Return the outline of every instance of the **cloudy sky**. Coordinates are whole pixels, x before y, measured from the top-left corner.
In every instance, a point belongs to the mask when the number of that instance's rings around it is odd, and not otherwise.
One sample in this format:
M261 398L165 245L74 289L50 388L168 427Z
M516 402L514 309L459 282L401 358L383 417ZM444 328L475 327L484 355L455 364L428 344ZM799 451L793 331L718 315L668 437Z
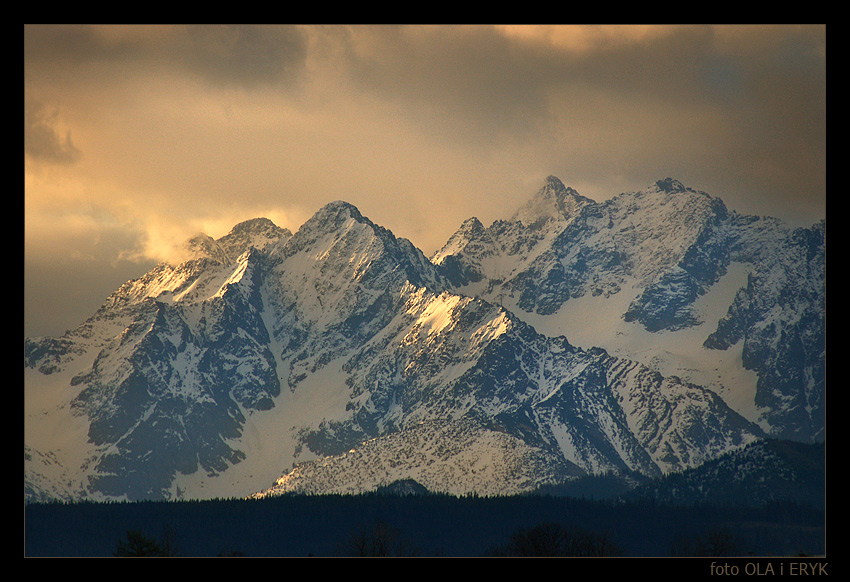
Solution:
M553 174L584 195L599 201L669 176L723 199L732 210L777 216L797 225L808 225L825 216L826 185L826 26L143 26L50 26L25 26L25 335L58 335L86 319L120 283L139 276L197 231L219 238L239 221L263 215L293 231L325 203L341 199L355 204L368 217L431 254L471 215L487 223L511 213Z

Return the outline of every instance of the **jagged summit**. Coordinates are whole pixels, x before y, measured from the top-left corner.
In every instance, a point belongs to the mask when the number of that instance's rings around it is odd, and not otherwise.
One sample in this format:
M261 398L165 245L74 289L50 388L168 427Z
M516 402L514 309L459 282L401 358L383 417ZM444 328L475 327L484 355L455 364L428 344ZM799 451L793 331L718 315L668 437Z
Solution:
M332 237L351 236L354 230L361 232L366 236L379 235L385 230L362 215L358 208L352 204L338 199L323 206L296 231L288 246L287 255L316 243L324 237Z
M485 228L483 224L477 217L470 217L463 222L458 232L464 233L468 235L475 236L483 233Z
M531 199L518 209L510 219L513 222L519 222L528 227L538 227L551 220L558 220L571 217L585 204L594 203L590 199L580 195L573 189L565 186L561 180L554 176L549 176L542 187Z
M257 233L267 231L282 231L287 230L279 227L270 219L263 217L257 217L240 222L233 226L228 236L230 236L247 233Z
M658 189L667 192L675 192L694 191L690 188L687 188L679 181L675 179L668 177L655 183Z
M305 253L321 261L323 272L332 273L335 278L348 277L364 285L395 271L415 284L425 286L437 286L439 280L433 264L407 239L395 236L390 230L377 224L362 214L356 206L344 201L334 201L324 206L300 227L288 242L283 250L283 255L288 258Z
M358 221L363 221L364 218L360 211L355 205L344 200L335 200L326 204L317 211L313 218L319 219L324 216L333 216L342 214L346 214Z
M622 193L612 199L608 204L615 204L619 200L630 200L634 198L656 198L665 204L669 201L675 201L671 208L683 208L686 212L699 216L708 213L725 215L727 210L722 200L707 193L688 186L676 179L670 177L657 181L638 191Z
M220 263L226 263L231 260L226 250L214 239L210 236L204 233L198 233L187 240L183 247L186 252L185 259L189 260L203 258L208 258Z
M335 229L343 225L348 221L353 221L367 226L377 232L387 230L372 221L361 212L358 207L351 203L343 200L335 200L324 205L310 218L305 222L299 230L328 229Z
M160 499L251 495L288 473L283 483L300 491L372 490L398 480L414 479L431 491L500 493L512 482L518 491L608 471L634 471L649 476L693 466L765 435L815 438L823 433L825 226L793 233L776 222L724 212L723 202L669 179L595 203L551 176L513 220L497 220L487 228L476 218L467 219L431 262L411 243L369 220L352 204L340 200L324 205L293 234L263 217L241 222L217 241L203 234L190 241L199 258L173 267L164 263L118 289L92 318L60 338L32 338L25 341L25 479L28 497Z
M233 262L242 254L250 248L262 249L290 238L293 234L287 229L279 227L267 218L254 218L236 224L228 234L216 239L201 231L188 239L183 245L181 260L210 259L221 264L227 264Z
M568 187L557 177L549 176L542 187L509 218L497 220L487 228L475 217L465 220L442 248L430 258L441 267L446 277L457 287L475 284L487 278L501 280L510 276L510 272L519 267L517 260L521 261L532 256L542 241L551 238L582 213L585 208L594 207L596 203ZM469 288L465 291L474 294L482 290Z
M442 264L448 256L463 253L466 247L477 242L483 242L488 240L487 230L477 217L472 217L465 220L458 229L443 246L440 250L435 253L430 259L436 264Z
M228 234L220 238L217 242L227 253L231 260L234 260L250 248L262 249L291 237L292 233L288 229L279 227L268 218L261 217L244 221L234 226Z
M671 194L688 193L711 199L715 199L706 192L697 190L684 184L680 181L671 177L669 177L657 181L648 188L646 189Z

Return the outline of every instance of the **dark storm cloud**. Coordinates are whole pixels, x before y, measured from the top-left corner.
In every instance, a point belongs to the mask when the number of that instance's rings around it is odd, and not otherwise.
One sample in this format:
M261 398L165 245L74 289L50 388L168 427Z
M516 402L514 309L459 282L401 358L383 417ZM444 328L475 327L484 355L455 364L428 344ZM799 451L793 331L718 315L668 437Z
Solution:
M69 131L61 136L56 127L57 113L53 111L48 111L42 103L35 101L25 101L25 126L24 135L25 155L29 155L34 159L50 163L71 163L79 159L80 153L73 143Z
M711 27L688 27L639 43L592 40L580 48L522 40L494 27L444 27L378 26L346 29L346 35L333 28L330 33L347 44L345 69L358 89L404 104L432 124L442 122L453 127L472 126L482 131L484 140L499 134L515 136L518 129L524 137L531 137L549 122L556 122L557 108L567 104L578 112L591 111L602 104L585 100L589 90L615 98L649 97L658 101L694 102L706 99L706 85L714 65L713 33Z
M300 28L292 26L266 26L262 25L242 26L188 26L184 48L183 61L192 70L214 85L253 87L291 81L303 71L307 48L307 37Z
M181 68L216 86L243 86L249 88L291 80L301 72L306 54L306 36L301 28L293 26L242 25L144 26L55 26L25 26L24 33L25 74L79 75L96 70L101 75L100 82L110 82L103 74L130 74L146 68Z
M355 87L400 105L420 123L424 131L433 128L434 135L444 131L448 137L464 137L473 141L486 141L499 136L525 137L538 131L538 125L548 112L547 96L552 80L547 74L548 59L533 47L519 45L497 30L489 27L378 27L356 28L345 38L349 45L345 67Z
M69 63L83 64L113 59L130 54L136 43L125 39L118 43L110 42L93 27L57 25L39 26L26 25L24 29L24 58L25 68L36 65L45 67L51 64L55 66L52 72L58 72Z
M417 131L435 142L467 149L470 155L484 155L505 148L526 147L539 150L540 171L561 174L567 181L613 185L611 177L618 174L620 183L640 187L662 175L674 175L704 189L717 188L722 195L732 184L731 201L750 205L742 210L766 212L752 202L773 199L782 207L816 210L825 190L825 27L720 27L696 25L675 27L623 28L590 27L582 30L583 42L559 43L556 35L571 29L554 27L549 41L507 33L500 27L442 27L394 26L327 28L312 32L342 48L340 71L352 89L392 104Z
M373 220L410 239L427 254L437 250L466 218L475 215L485 223L511 214L551 173L592 199L601 200L669 176L723 199L732 210L773 216L805 226L825 215L825 27L821 26L174 26L25 26L25 138L26 262L31 266L28 319L61 333L70 323L36 287L35 276L50 278L62 256L61 278L77 269L92 283L92 296L101 301L132 266L129 262L106 264L106 256L146 261L167 257L167 248L200 230L221 237L237 221L264 215L293 230L329 200L347 199ZM62 280L42 283L60 293ZM120 263L120 277L104 279ZM30 297L44 297L37 309Z

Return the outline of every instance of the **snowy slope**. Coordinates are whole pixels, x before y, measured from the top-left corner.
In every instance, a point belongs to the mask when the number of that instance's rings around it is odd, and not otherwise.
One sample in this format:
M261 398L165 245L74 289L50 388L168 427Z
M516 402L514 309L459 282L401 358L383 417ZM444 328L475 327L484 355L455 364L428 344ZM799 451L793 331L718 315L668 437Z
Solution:
M549 336L565 335L573 344L586 348L598 346L620 356L634 359L668 376L674 375L718 392L734 409L776 436L807 440L822 436L825 290L825 225L793 230L774 219L744 216L728 211L721 201L668 178L638 192L624 193L598 204L581 197L552 177L528 205L549 218L530 218L527 209L486 228L474 219L467 220L433 260L444 268L457 290L498 303ZM573 200L570 212L559 213L550 202L554 190ZM794 413L782 407L782 401L795 400ZM810 355L806 360L794 356L801 350Z
M562 482L565 475L581 474L562 459L545 450L530 446L523 441L502 431L487 428L471 419L464 418L456 421L423 421L410 429L371 439L341 454L301 463L278 479L273 486L252 496L258 498L290 493L313 494L349 494L375 490L401 480L411 479L419 483L426 483L429 491L460 495L508 495L526 492L544 484Z
M27 498L207 498L288 492L334 492L368 490L411 478L433 491L515 493L599 472L661 474L693 467L780 429L804 439L818 437L824 351L816 352L823 325L823 227L791 232L776 221L736 216L715 199L669 179L598 205L552 178L513 216L485 228L477 219L468 220L431 261L408 241L375 224L346 202L328 203L293 234L264 219L243 222L217 241L200 234L187 243L187 259L178 265L164 264L119 288L87 322L59 338L30 338L25 341L25 481ZM788 351L802 343L813 357L788 359ZM793 422L781 424L802 393Z

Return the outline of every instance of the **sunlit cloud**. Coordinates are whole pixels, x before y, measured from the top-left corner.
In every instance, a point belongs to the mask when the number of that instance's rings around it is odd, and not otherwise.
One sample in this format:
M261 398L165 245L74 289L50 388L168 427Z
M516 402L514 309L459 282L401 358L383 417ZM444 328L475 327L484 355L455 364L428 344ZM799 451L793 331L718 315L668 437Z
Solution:
M598 26L25 26L25 257L31 273L50 277L50 264L102 261L104 271L173 258L173 250L199 231L220 237L239 221L262 215L293 231L324 204L342 198L354 204L369 217L430 253L438 249L465 218L475 215L485 223L509 215L553 173L584 194L598 200L669 176L722 197L730 207L807 223L825 214L825 27ZM116 279L88 274L94 297L105 296ZM39 318L63 321L44 306ZM48 281L30 277L29 287Z
M528 42L580 54L592 51L643 42L675 33L676 27L665 25L555 25L547 24L529 25L498 25L498 29L507 35Z

